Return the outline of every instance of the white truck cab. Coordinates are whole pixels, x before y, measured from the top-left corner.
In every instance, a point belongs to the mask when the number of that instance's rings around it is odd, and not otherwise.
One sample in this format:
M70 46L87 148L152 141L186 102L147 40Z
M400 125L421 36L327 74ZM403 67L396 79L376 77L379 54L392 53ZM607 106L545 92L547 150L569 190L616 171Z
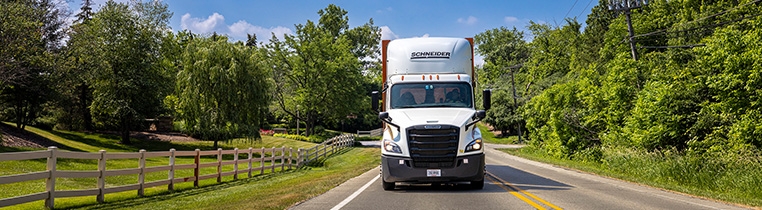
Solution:
M382 160L382 181L384 190L393 190L396 182L440 183L455 182L469 182L474 189L483 189L485 169L485 159L481 134L475 123L485 118L485 110L475 110L474 92L475 84L473 60L473 38L409 38L411 39L382 40L382 59L383 89L381 93L382 103L379 118L384 122L381 142ZM487 110L490 105L490 92L485 89L483 105ZM378 110L378 92L373 92L373 109Z

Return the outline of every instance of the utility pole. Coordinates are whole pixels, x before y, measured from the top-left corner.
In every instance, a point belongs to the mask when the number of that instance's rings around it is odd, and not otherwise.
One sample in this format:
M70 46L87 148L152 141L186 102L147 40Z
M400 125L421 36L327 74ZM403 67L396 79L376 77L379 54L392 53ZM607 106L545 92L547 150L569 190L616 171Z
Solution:
M516 92L514 74L515 74L514 69L520 68L524 65L520 64L516 64L518 65L510 66L509 68L511 72L512 87L513 97L514 107L513 111L515 115L516 113L516 111L518 107L517 102L517 96ZM521 127L521 123L518 123L517 125L518 137L518 143L522 143L522 139L521 138L522 134Z
M648 4L648 0L609 0L608 9L617 12L623 11L626 16L626 20L628 27L629 37L628 37L631 50L632 57L636 62L638 60L634 37L634 31L631 20L631 10L634 9L640 8L644 5Z

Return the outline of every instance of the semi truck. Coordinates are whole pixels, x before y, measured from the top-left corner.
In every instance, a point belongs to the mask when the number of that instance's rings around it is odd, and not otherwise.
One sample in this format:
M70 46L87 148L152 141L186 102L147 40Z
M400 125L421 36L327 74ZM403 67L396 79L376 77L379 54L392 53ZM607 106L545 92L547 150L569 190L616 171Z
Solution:
M476 85L475 79L473 38L466 38L425 37L390 40L382 40L382 90L372 92L372 108L379 111L379 117L383 125L383 132L381 142L381 173L383 190L394 190L397 183L467 183L474 189L482 189L484 184L485 164L484 144L481 133L475 124L486 117L486 111L490 106L490 90L483 90L483 110L477 110L474 96Z

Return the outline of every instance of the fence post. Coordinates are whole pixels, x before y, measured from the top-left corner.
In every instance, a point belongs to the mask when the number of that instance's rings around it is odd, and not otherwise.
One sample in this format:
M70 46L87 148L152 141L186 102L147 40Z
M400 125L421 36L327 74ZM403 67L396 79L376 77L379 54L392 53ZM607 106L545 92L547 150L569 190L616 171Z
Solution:
M194 170L194 187L199 187L200 165L200 149L195 149L196 154L194 158L195 167Z
M221 183L222 175L221 177L222 163L222 148L218 148L217 159L217 182L220 183Z
M302 166L302 148L298 148L297 153L297 168L298 168Z
M274 173L275 171L275 154L276 152L275 147L272 147L271 160L271 164L270 169L271 167L271 173Z
M288 163L288 169L291 170L292 168L292 164L293 148L291 147L289 148Z
M266 156L265 153L265 148L263 147L261 148L260 161L260 174L261 176L264 172L265 165L265 161L264 161Z
M252 168L253 154L253 150L250 146L248 149L248 178L251 178L252 176Z
M99 193L96 198L97 202L102 203L105 201L105 192L104 194L105 186L105 180L106 160L105 155L106 151L105 150L101 150L99 151L100 157L98 161L98 165L99 177L97 183L99 191Z
M45 201L45 206L50 209L54 209L55 189L56 172L57 156L57 147L53 146L47 148L50 153L47 160L47 164L46 168L50 173L46 181L46 189L48 193L48 197Z
M174 177L175 169L174 171L175 163L175 151L177 151L173 148L171 148L170 151L169 163L170 167L168 174L169 181L168 188L169 191L173 191L174 189Z
M144 197L144 193L145 173L145 166L146 162L145 155L146 150L142 149L140 150L139 151L140 155L139 166L140 170L139 177L139 184L138 195L142 197L143 195Z
M236 180L238 179L238 162L239 156L238 158L239 152L238 148L234 148L234 173L233 177L235 181Z
M286 149L285 151L285 146L282 146L281 151L281 165L280 163L281 167L281 171L284 171L285 169L285 153Z

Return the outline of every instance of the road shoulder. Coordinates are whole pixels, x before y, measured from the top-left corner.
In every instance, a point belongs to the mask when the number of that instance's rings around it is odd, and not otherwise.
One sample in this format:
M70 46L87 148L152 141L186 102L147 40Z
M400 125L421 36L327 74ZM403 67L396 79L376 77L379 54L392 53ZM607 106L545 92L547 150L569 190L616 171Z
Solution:
M351 195L360 188L375 177L379 175L380 171L379 166L367 171L359 176L352 178L336 187L320 195L296 204L288 209L330 209L332 208Z

